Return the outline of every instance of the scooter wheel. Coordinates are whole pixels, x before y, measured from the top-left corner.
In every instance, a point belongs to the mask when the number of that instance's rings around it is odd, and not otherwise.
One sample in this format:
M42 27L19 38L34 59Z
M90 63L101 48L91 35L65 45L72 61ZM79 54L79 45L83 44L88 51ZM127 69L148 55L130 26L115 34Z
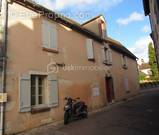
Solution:
M69 122L69 113L67 112L65 112L64 117L64 125L67 125Z

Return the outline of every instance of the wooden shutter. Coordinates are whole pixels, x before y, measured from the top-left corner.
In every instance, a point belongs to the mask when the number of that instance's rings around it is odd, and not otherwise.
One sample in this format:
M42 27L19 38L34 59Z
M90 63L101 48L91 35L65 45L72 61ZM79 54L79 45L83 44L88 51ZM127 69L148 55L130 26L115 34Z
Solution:
M128 67L128 63L126 55L125 57L125 63L126 67Z
M49 107L54 107L58 106L59 99L58 94L58 83L57 78L52 75L49 75L48 78L48 94L49 98L48 96L49 100Z
M89 60L94 60L94 54L93 41L92 39L87 39L86 42L87 52L87 56Z
M50 36L49 32L50 30L48 22L43 20L42 23L42 46L46 48L49 48L49 42Z
M124 64L124 57L122 53L121 56L121 60L122 64L121 62L123 68Z
M129 90L129 85L128 78L126 76L124 79L124 83L125 91L128 92Z
M110 49L108 49L109 60L109 64L112 64L112 53Z
M28 74L24 74L20 76L20 86L19 91L20 89L19 94L19 98L20 100L19 103L20 101L19 106L20 112L27 112L31 111L31 78L30 80L31 76Z
M102 63L106 64L106 56L105 47L101 47L101 55Z
M53 49L57 50L57 31L56 26L50 23L50 48Z

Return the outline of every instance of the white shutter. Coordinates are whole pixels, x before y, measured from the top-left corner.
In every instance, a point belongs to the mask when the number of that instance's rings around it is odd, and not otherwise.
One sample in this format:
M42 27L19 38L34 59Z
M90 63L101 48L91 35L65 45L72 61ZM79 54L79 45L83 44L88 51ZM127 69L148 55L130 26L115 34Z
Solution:
M129 90L129 85L128 78L126 76L124 79L124 83L125 91L128 92Z
M106 58L105 47L102 47L101 50L101 55L102 63L106 64Z
M125 57L125 62L126 68L128 65L128 63L126 55Z
M94 53L93 44L93 40L91 39L87 39L86 42L87 51L87 55L89 60L93 60L94 58Z
M59 97L58 96L58 83L57 78L52 75L49 75L48 78L48 94L49 98L48 96L49 100L49 107L54 107L58 106Z
M42 23L42 46L46 48L49 48L49 35L50 37L49 32L50 31L48 22L43 20Z
M124 65L124 58L122 53L121 56L122 68Z
M20 86L19 91L20 89L19 93L19 97L20 101L19 100L20 104L19 102L19 108L20 112L27 112L31 111L31 81L30 77L31 78L29 74L24 74L20 76Z
M51 24L50 25L50 48L53 49L57 50L57 30L55 25Z
M109 64L112 64L112 53L110 49L108 50L109 58Z

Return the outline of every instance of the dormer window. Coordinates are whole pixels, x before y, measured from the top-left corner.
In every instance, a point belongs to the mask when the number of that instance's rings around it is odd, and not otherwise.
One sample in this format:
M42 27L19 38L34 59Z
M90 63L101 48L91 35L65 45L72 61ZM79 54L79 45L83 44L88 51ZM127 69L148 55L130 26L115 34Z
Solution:
M106 34L105 26L105 22L103 20L99 20L99 33L102 38L105 38Z

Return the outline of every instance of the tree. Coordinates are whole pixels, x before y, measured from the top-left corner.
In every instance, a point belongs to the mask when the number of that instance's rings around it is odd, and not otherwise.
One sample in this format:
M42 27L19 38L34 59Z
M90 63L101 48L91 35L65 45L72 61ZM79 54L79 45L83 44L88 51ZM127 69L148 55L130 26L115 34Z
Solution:
M142 72L140 70L139 75L139 79L140 81L144 81L146 79L146 75Z
M152 43L149 43L148 47L149 61L150 66L152 74L151 77L151 79L156 80L158 79L158 72L156 60L155 51Z

